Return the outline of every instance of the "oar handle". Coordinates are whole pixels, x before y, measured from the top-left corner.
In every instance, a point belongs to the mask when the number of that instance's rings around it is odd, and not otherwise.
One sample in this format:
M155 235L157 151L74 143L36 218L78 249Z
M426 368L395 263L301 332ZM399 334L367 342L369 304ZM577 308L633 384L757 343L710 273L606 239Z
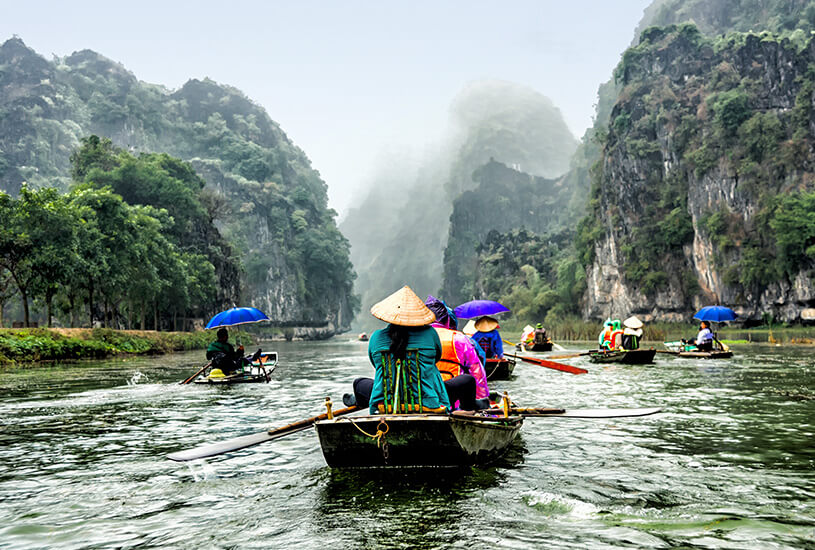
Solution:
M211 361L208 363L199 370L194 374L180 383L180 385L184 385L189 383L202 373L205 372L203 371L213 363Z
M309 427L319 420L324 420L328 418L328 413L326 413L298 421L279 428L268 430L267 435L274 435L283 434L292 431L298 431L301 429ZM332 412L333 416L339 416L352 413L362 409L362 407L356 406L346 407Z

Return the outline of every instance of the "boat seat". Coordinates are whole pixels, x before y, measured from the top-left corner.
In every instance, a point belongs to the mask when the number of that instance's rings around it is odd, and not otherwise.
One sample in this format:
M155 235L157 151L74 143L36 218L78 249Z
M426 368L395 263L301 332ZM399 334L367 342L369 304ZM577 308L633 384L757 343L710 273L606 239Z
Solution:
M442 413L446 411L445 407L433 408L424 406L422 402L422 381L421 370L419 364L418 349L408 348L404 360L394 357L391 353L385 352L381 354L383 379L383 390L384 402L378 405L378 409L381 414L389 414Z

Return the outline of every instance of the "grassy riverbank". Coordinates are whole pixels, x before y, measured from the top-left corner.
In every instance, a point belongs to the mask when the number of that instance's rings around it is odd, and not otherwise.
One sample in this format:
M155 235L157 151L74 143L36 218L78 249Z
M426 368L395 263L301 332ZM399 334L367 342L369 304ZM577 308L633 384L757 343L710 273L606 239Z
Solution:
M213 331L183 332L162 332L104 329L100 328L92 329L32 328L28 329L0 329L0 364L70 359L99 358L122 354L160 354L183 350L204 349L214 338ZM247 335L243 334L244 341L248 341Z

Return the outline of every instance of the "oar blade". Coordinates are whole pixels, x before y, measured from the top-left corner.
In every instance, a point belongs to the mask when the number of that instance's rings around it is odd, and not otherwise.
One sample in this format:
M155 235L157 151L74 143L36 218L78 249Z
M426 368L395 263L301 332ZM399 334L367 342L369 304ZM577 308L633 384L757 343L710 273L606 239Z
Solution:
M588 370L581 368L544 359L533 357L510 355L511 356L526 362L553 369L574 374L583 374L588 373Z
M225 454L270 441L304 430L312 426L316 421L326 419L329 414L322 414L295 422L279 428L201 446L185 451L181 451L167 455L170 460L181 462L195 460ZM340 416L358 411L363 408L356 405L334 411L332 416Z
M167 455L168 459L179 462L191 461L236 451L269 441L281 436L280 434L275 435L271 435L266 431L262 432L204 445L191 449L174 453Z

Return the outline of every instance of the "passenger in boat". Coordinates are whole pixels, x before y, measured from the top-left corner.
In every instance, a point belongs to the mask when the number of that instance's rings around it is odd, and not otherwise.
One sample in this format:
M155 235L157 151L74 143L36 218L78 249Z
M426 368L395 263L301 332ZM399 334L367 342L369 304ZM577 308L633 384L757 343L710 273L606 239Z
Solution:
M228 341L229 336L227 328L222 327L217 331L216 336L217 340L209 345L206 352L206 358L211 361L213 369L220 369L224 375L228 375L241 368L244 363L244 348L241 344L236 351Z
M520 341L521 345L527 348L532 347L535 343L535 330L531 325L526 325L523 330L521 336Z
M598 338L598 345L601 350L611 350L612 345L613 322L609 317L605 322L602 330Z
M703 320L700 324L700 329L696 337L695 343L698 350L701 351L712 351L713 349L714 336L709 327L709 323Z
M470 410L474 410L475 380L471 375L464 375L453 385L445 384L435 364L442 358L442 344L436 331L428 325L435 321L435 316L407 285L400 290L373 306L370 311L375 317L388 323L388 327L376 331L370 336L368 354L375 371L375 378L358 378L353 382L354 394L345 394L342 401L347 405L368 406L371 414L377 414L379 404L384 403L383 355L388 354L394 358L405 361L408 350L416 354L421 377L421 391L423 407L451 411L451 402L460 401L462 406L470 406Z
M622 347L626 350L635 350L640 348L640 339L643 333L642 327L643 323L635 315L625 320L623 324L625 328L623 332L622 341Z
M495 358L500 359L504 359L502 339L497 329L501 327L494 318L487 316L481 316L475 323L476 332L473 334L473 338L480 346L484 351L487 359Z
M457 319L452 309L443 301L429 295L424 304L436 315L436 321L431 326L435 328L442 344L442 357L437 363L437 367L441 373L446 386L460 384L465 388L469 383L467 379L457 380L463 375L471 375L475 381L475 409L489 408L489 389L484 365L477 351L480 347L469 337L456 329L457 325Z

